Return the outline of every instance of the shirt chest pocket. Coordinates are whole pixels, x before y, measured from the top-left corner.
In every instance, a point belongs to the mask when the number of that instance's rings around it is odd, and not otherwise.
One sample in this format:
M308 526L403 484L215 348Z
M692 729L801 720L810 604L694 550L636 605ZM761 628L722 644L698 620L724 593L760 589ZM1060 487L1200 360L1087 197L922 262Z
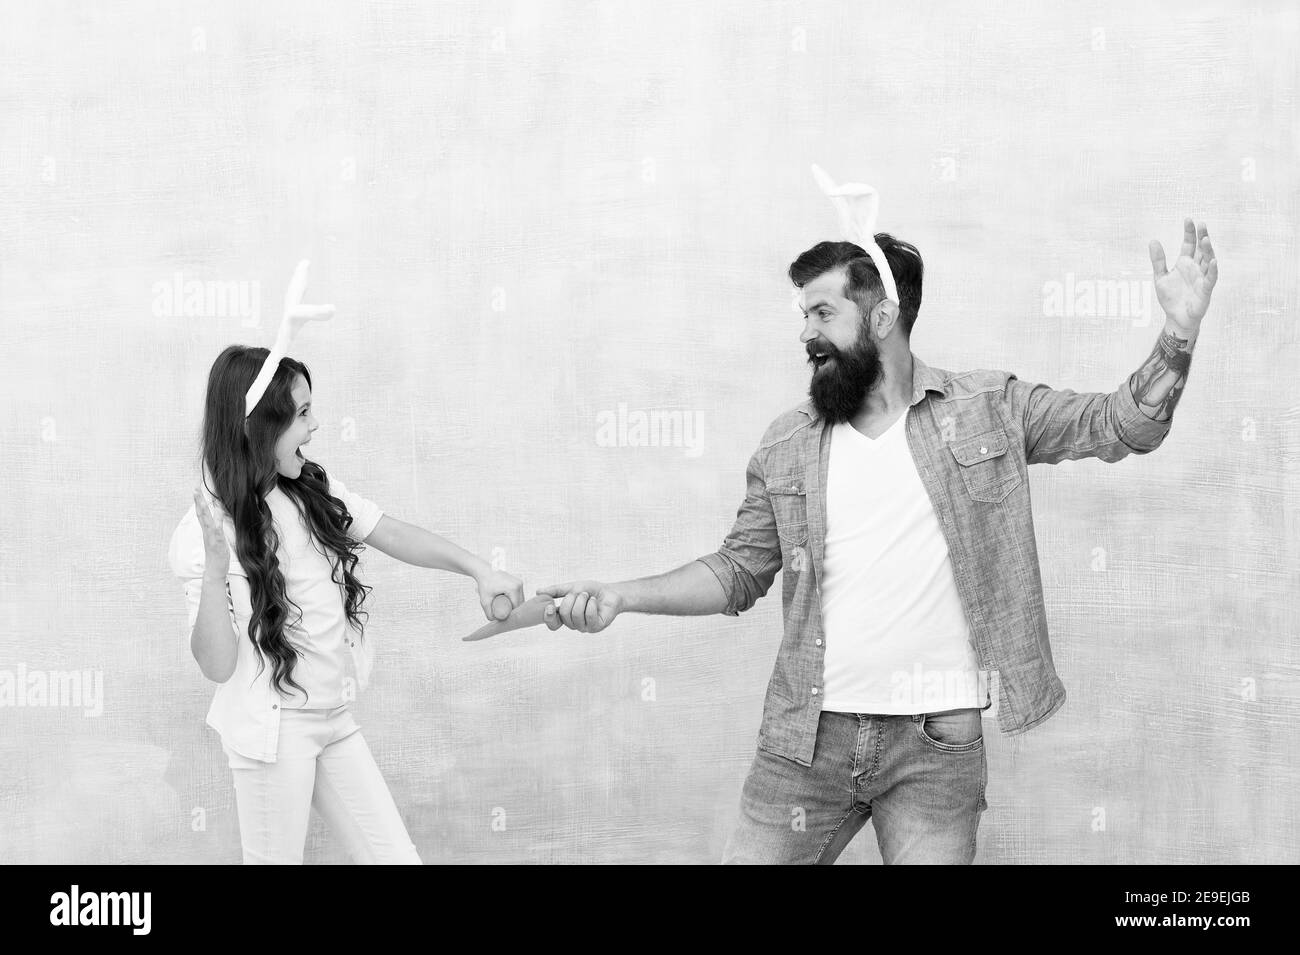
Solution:
M780 539L788 544L802 545L807 542L808 535L807 495L803 474L785 476L768 481L767 490L775 518L777 532Z
M1000 502L1025 481L1023 471L1014 455L1009 454L1009 441L1005 430L994 429L948 445L955 459L968 495L974 501L993 503Z

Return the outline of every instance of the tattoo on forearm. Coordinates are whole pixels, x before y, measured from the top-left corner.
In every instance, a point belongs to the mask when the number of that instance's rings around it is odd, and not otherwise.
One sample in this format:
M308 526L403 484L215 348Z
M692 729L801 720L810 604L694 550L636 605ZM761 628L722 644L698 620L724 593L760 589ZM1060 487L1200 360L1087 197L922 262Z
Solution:
M1160 336L1151 354L1129 381L1131 391L1139 407L1150 419L1161 421L1169 420L1185 386L1191 361L1192 342L1165 331Z

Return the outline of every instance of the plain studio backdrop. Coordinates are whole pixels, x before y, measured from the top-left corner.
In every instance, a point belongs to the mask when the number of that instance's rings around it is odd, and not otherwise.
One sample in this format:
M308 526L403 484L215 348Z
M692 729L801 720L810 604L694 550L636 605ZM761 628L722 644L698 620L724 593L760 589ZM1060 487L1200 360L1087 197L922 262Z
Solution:
M271 344L294 263L312 260L308 301L336 304L334 320L308 326L290 351L314 373L315 460L389 513L447 536L537 586L587 575L610 581L665 571L719 547L743 498L745 465L769 421L805 397L808 375L786 266L812 243L840 235L808 165L881 189L880 228L918 245L926 262L924 301L911 346L931 366L1000 369L1061 389L1113 391L1149 354L1164 319L1151 295L1147 240L1159 237L1174 260L1185 215L1207 220L1222 272L1169 438L1153 455L1035 467L1031 479L1049 621L1068 704L1046 724L1011 739L986 720L989 782L978 863L1300 862L1300 712L1297 331L1297 14L1291 4L932 4L917 10L890 3L473 3L5 3L0 22L0 381L4 493L0 500L0 675L22 684L102 680L102 700L26 697L0 708L0 861L233 863L241 858L230 773L205 715L213 690L190 655L182 586L167 567L168 536L191 502L206 374L226 344ZM734 822L780 635L780 585L740 618L626 616L600 636L534 629L466 645L483 618L468 579L403 565L371 549L363 559L378 670L356 705L361 724L425 862L716 862ZM346 862L338 841L314 818L306 860ZM843 861L879 862L873 833L864 830Z

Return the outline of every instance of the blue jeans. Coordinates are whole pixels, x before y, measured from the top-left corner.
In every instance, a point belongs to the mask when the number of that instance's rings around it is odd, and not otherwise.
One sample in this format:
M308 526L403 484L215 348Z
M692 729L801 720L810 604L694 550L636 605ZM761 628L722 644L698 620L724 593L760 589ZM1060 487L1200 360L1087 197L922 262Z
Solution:
M811 768L759 749L743 789L740 820L725 853L724 863L775 864L831 864L870 817L885 864L970 864L975 856L977 827L986 802L987 767L980 708L914 715L883 715L822 712Z

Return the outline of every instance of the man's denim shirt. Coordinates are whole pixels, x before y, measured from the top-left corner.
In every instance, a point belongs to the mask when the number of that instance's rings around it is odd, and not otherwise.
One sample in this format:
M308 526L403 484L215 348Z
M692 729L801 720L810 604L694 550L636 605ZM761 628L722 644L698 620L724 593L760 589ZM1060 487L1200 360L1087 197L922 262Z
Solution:
M1026 465L1090 457L1112 462L1159 447L1172 423L1152 421L1138 408L1126 379L1114 393L1078 393L1025 382L1006 371L978 370L956 373L929 367L913 354L913 389L905 426L908 445L947 542L957 588L970 627L979 666L992 677L1000 729L1009 736L1024 732L1052 716L1065 702L1065 688L1055 671L1049 642ZM778 570L783 569L784 635L766 695L759 748L811 766L821 710L825 647L820 598L826 527L826 489L831 432L809 401L773 421L747 466L747 495L720 550L700 558L715 573L727 594L727 615L738 615L767 593Z

